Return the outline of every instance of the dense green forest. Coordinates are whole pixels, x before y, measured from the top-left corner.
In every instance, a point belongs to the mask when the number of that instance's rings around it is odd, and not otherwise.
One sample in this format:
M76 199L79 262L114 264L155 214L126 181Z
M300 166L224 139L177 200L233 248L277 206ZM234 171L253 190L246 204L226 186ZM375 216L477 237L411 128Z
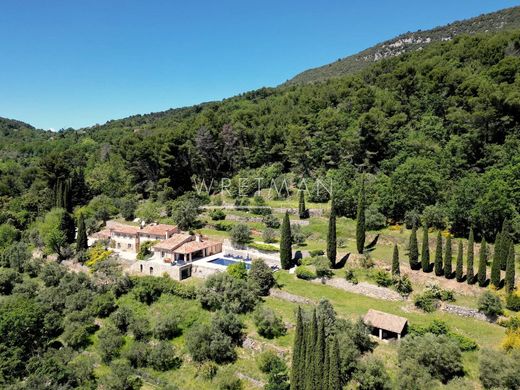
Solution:
M410 221L420 214L427 215L432 226L449 226L454 234L467 236L472 225L476 234L492 241L505 218L511 220L517 235L520 230L520 93L520 32L511 32L457 37L451 41L433 44L424 50L382 61L359 73L319 84L261 89L222 101L108 122L104 125L80 130L63 130L57 133L39 131L19 122L0 121L0 224L7 223L23 232L56 203L57 189L67 182L69 211L88 204L98 220L104 220L144 198L167 202L193 188L193 179L211 180L225 177L246 178L264 177L266 186L273 180L289 179L296 183L303 177L311 184L317 179L333 180L337 214L354 218L360 173L365 175L368 208L394 222ZM327 195L316 196L310 191L311 201L327 201Z

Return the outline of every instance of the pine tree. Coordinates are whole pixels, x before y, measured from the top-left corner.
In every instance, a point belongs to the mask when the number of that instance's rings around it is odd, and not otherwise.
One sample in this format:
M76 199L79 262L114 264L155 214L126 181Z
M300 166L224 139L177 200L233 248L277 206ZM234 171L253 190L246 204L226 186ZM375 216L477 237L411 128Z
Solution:
M325 325L324 320L321 316L319 320L317 340L316 347L314 353L315 360L314 373L315 376L314 381L314 389L319 390L326 390L326 387L323 387L324 371L324 364L326 349L326 344Z
M328 389L331 390L341 390L341 385L340 372L341 368L340 353L339 343L336 336L332 342L332 352L330 356L329 370L329 374Z
M76 250L77 252L82 251L88 249L88 241L87 237L85 224L83 214L80 214L78 221L77 237L76 242Z
M456 268L456 279L459 283L463 281L463 245L462 241L459 240L458 249L457 259Z
M451 278L453 273L452 266L452 249L451 238L451 234L448 234L446 241L445 253L444 260L444 274L446 278Z
M468 242L467 264L467 280L468 284L472 284L474 281L474 233L472 227L470 230Z
M480 249L479 258L478 274L477 275L478 283L480 287L484 287L486 285L487 277L487 264L488 256L486 240L483 238Z
M392 263L392 275L400 275L400 267L399 256L399 252L397 244L394 244L393 254Z
M491 284L497 288L500 286L501 277L501 273L502 255L501 255L503 243L502 242L502 235L499 233L496 240L495 250L491 267L491 271L490 280Z
M511 242L509 252L506 270L505 279L505 283L506 289L508 293L512 293L515 288L515 268L516 264L515 260L515 250L513 242Z
M423 240L422 245L421 260L422 268L423 272L429 272L430 270L430 263L429 242L428 231L428 227L425 223L423 231Z
M444 273L443 269L442 240L442 235L440 231L439 231L437 236L436 249L435 255L434 266L435 275L438 276L442 276Z
M283 220L281 228L280 245L280 259L282 268L286 270L290 269L292 266L292 242L290 221L288 212L286 212Z
M361 254L364 252L365 236L366 232L365 221L365 196L364 177L362 177L361 182L361 187L358 196L357 214L356 235L356 241L358 253Z
M410 236L409 245L409 260L410 268L413 270L417 270L420 268L419 259L418 247L417 232L416 224L414 223L412 227L412 231Z
M327 242L327 256L329 260L331 268L335 268L336 262L337 251L336 228L336 214L334 198L332 198L328 229Z
M317 337L318 329L317 322L316 309L314 309L311 320L308 327L306 344L305 365L305 378L304 385L306 390L313 390L314 388L315 370L314 372L315 364L315 353L317 341Z
M308 215L306 215L306 209L304 191L302 190L300 190L299 199L299 209L298 207L300 219L308 218Z
M302 316L302 312L301 307L298 307L296 322L295 334L294 338L292 359L291 372L291 376L290 385L291 390L303 390L303 385L302 378L303 380L304 367L302 367L302 363L304 355L304 351L302 349L303 340L305 336L304 331L304 326Z

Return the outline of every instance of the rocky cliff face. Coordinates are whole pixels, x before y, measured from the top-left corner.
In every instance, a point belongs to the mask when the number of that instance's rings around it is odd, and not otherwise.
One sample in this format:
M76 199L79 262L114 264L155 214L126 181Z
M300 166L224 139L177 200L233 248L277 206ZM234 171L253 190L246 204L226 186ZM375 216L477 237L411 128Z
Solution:
M456 22L429 30L413 32L408 32L392 39L379 44L354 55L340 59L336 62L302 72L284 84L288 85L310 83L322 81L332 77L337 77L359 71L372 63L382 59L397 56L410 51L420 50L431 43L450 40L459 35L492 32L503 30L520 28L520 6L519 6L461 21Z

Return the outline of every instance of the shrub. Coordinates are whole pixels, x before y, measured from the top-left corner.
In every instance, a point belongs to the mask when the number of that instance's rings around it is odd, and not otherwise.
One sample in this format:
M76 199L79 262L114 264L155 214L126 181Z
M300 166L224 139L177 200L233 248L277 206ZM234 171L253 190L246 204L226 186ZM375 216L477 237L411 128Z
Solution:
M262 233L262 240L266 243L274 243L276 240L277 235L275 229L266 227Z
M243 386L242 381L238 378L232 375L223 375L219 380L217 385L217 389L220 390L242 390Z
M245 262L241 261L232 264L227 267L226 272L231 276L235 278L245 280L247 277L247 268Z
M279 219L273 215L271 214L267 215L266 215L262 218L262 222L266 225L267 228L278 229L279 229L281 224Z
M397 292L402 296L404 297L408 296L412 293L413 289L412 284L410 278L406 275L398 276L397 274L395 277L394 275L393 283Z
M301 279L308 280L314 279L316 278L316 274L308 268L304 266L297 266L295 272L296 276Z
M373 267L374 267L375 264L373 260L369 254L363 254L365 255L361 255L359 260L360 262L361 267L365 269L369 269Z
M269 252L279 252L279 248L277 246L266 244L258 243L254 242L250 244L249 243L249 247L262 251Z
M317 250L313 250L309 251L310 256L313 257L323 256L324 255L324 251L319 249Z
M432 295L427 293L416 295L414 301L415 306L422 310L426 312L433 312L437 309L438 305L438 299L433 296Z
M175 349L173 345L166 341L161 341L150 348L148 359L148 365L154 369L160 371L167 371L179 367L181 363L181 359L176 355Z
M375 281L378 286L383 287L388 287L392 285L393 284L393 280L391 274L383 270L377 270L374 274L373 276Z
M96 296L90 306L93 315L97 317L104 318L108 316L117 309L117 305L115 301L115 298L112 292L106 292L108 293L101 294Z
M291 225L291 231L292 243L296 245L301 245L305 244L306 236L303 232L301 227L302 226L294 224L296 225Z
M198 376L205 380L209 381L213 379L216 375L218 371L219 366L213 362L212 361L208 361L203 363L198 367L197 372L197 376Z
M316 276L321 278L324 277L331 277L333 273L331 269L330 268L330 261L325 257L321 256L314 258L314 263L316 271Z
M122 306L110 315L111 320L118 330L124 333L127 331L130 324L133 320L134 314L132 310L126 306Z
M363 390L371 390L375 389L382 390L391 390L392 388L391 381L383 363L379 358L370 357L370 358L360 362L358 367L354 375L354 379L358 384L358 389Z
M414 367L418 370L423 369L433 377L440 380L444 383L457 376L463 375L462 355L459 347L456 342L444 335L434 335L430 333L421 336L411 336L404 339L401 343L398 353L399 364L402 366L407 362L412 362Z
M243 246L247 244L251 241L251 231L249 227L245 224L241 223L234 225L231 231L230 235L231 241L234 246Z
M168 340L180 335L181 331L179 327L179 319L176 313L170 312L164 312L159 314L153 329L153 333L154 337L160 340Z
M203 308L210 310L226 309L235 313L244 313L254 309L258 299L253 288L243 280L234 278L226 273L219 273L210 276L205 282L204 286L200 290L198 296L200 302Z
M232 227L233 229L233 224L231 223L220 222L213 225L217 231L231 231Z
M21 280L20 276L15 270L7 268L0 268L0 295L10 295L14 287L15 283Z
M272 270L269 267L263 260L259 259L254 259L251 265L251 268L249 272L249 279L251 283L258 291L259 295L265 296L269 294L269 290L275 285L275 281Z
M215 331L219 331L226 335L230 337L232 342L236 345L241 345L244 335L243 331L245 327L243 323L237 315L231 312L219 311L213 318L211 325Z
M129 330L131 331L133 335L136 340L144 340L148 339L151 333L149 321L147 317L141 316L137 316L139 317L134 317L129 326Z
M225 219L226 215L221 209L214 209L209 212L209 214L210 218L214 221L218 221L223 220Z
M479 298L478 303L478 307L479 311L490 317L495 317L503 313L503 307L500 298L496 295L486 290Z
M145 342L135 341L130 347L125 354L125 358L126 357L130 363L132 367L137 368L141 368L147 366L148 357L150 352L150 348Z
M520 366L520 353L516 352L505 354L501 352L492 350L482 351L480 356L479 369L479 378L482 384L485 389L518 389Z
M206 324L201 324L190 328L186 335L186 346L194 361L199 362L203 362L211 360L217 363L221 363L234 361L236 358L236 353L231 338L219 330Z
M258 368L264 373L269 373L273 371L277 371L279 367L285 365L285 362L275 353L271 351L265 351L260 354L257 359Z
M347 268L345 272L345 279L350 282L354 284L358 284L358 280L353 269Z
M276 315L273 310L263 307L257 307L254 313L253 318L255 324L257 328L258 333L263 337L270 339L284 335L286 332L286 328L281 317L277 316Z
M520 296L516 293L512 293L507 296L506 301L506 308L513 311L517 312L520 311Z

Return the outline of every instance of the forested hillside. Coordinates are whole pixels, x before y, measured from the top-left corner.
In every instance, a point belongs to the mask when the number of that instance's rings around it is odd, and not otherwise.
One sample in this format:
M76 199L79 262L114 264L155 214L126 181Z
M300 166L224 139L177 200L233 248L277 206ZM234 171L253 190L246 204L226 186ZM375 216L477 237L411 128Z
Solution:
M435 42L450 40L459 35L501 31L520 28L520 7L513 7L461 21L455 22L429 30L421 30L414 32L408 32L347 57L339 59L335 62L304 71L286 82L289 85L323 81L332 78L354 73L382 59L396 56L411 51L421 50L428 45Z
M216 179L227 176L307 179L333 178L339 215L354 217L359 174L365 172L369 206L392 221L402 221L424 211L441 220L448 220L453 233L466 235L473 224L476 234L492 239L507 216L519 232L520 188L520 32L513 32L467 36L431 45L427 49L382 61L359 73L320 84L257 90L223 101L109 122L104 125L77 131L69 130L56 133L36 132L25 125L19 128L32 142L25 142L16 135L1 137L0 188L0 224L10 220L18 229L25 229L54 203L53 191L61 181L69 181L71 190L71 208L92 202L105 204L107 214L116 213L123 200L130 202L149 198L167 201L192 188L192 178Z

